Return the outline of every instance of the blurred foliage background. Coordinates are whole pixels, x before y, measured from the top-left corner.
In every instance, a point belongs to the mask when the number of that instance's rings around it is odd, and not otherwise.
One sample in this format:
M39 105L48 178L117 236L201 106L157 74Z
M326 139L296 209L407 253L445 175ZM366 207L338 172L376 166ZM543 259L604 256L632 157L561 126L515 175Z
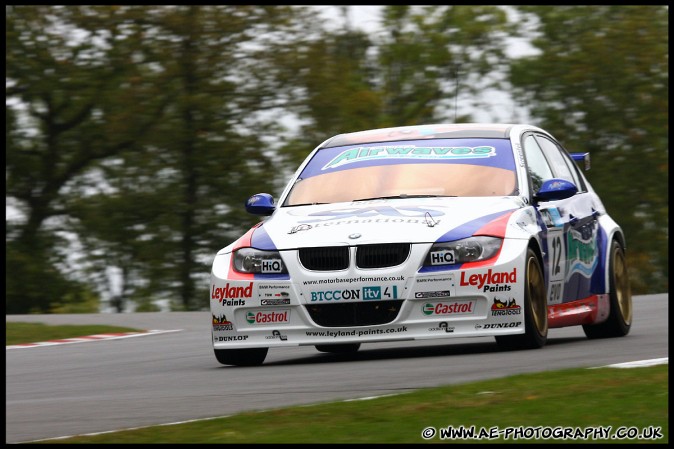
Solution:
M668 292L668 6L383 6L377 32L366 32L344 19L329 28L316 8L283 5L137 6L6 6L6 313L96 312L100 310L200 310L208 308L208 277L213 255L259 220L243 211L246 197L264 191L278 195L296 166L313 148L332 135L372 128L446 122L468 122L487 115L505 123L527 121L548 130L571 152L590 151L593 165L587 175L609 211L626 233L633 294ZM514 41L526 42L534 50L518 57L508 50ZM358 12L345 5L334 9L341 20ZM494 101L497 92L510 93L512 107Z

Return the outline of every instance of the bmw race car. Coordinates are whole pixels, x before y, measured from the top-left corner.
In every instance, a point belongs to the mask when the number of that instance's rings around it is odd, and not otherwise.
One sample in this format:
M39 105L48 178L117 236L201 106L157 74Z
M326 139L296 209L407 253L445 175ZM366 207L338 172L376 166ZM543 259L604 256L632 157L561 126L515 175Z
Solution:
M323 352L354 352L364 343L490 336L503 348L539 348L545 345L550 328L581 325L588 338L627 336L632 323L632 302L625 256L626 241L622 229L609 215L578 165L589 167L589 154L569 154L547 131L525 124L439 124L379 129L336 135L314 149L294 174L277 202L267 193L254 194L246 203L247 212L266 217L243 236L218 252L213 261L210 286L213 346L217 361L226 365L262 365L270 347L310 345Z

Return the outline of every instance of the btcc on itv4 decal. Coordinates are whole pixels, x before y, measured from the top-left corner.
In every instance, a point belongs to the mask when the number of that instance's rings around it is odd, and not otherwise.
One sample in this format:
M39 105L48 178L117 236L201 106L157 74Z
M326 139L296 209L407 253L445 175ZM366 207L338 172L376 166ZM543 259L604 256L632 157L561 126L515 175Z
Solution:
M245 203L246 210L262 220L239 238L217 252L212 265L210 287L213 347L217 361L225 365L261 365L271 348L309 345L324 353L356 352L363 343L483 336L494 337L497 345L509 349L533 349L545 346L550 328L581 325L588 338L620 337L629 334L632 320L632 301L625 257L626 241L621 227L611 218L587 178L589 153L567 151L550 133L527 124L484 124L472 123L396 127L341 134L331 137L316 147L294 173L278 200L268 193L255 193Z

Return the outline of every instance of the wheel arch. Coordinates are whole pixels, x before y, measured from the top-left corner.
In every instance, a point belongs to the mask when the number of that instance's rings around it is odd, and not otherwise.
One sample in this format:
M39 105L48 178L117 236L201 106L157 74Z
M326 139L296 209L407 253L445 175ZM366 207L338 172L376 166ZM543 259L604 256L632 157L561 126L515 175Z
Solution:
M610 263L612 247L612 243L615 239L624 251L622 252L626 252L626 240L621 228L615 228L606 238L603 261L603 279L604 287L600 293L608 293L610 288L610 278L611 274L610 269Z
M542 268L543 272L544 281L547 289L548 281L548 275L547 270L543 267L545 267L543 255L543 251L541 247L541 243L535 238L531 238L528 243L528 247L532 249L536 255Z
M546 343L548 334L548 313L549 309L547 305L545 273L542 256L543 253L539 241L533 236L526 246L523 278L525 281L523 301L523 319L525 323L525 329L523 334L496 336L497 345L507 349L534 349L543 347ZM529 284L529 263L535 259L538 263L539 276L543 276L543 287L535 280L533 288ZM537 308L535 305L535 301L540 301Z
M535 254L541 267L543 274L543 279L545 287L546 293L546 302L549 314L549 304L547 304L548 299L547 294L549 287L549 282L550 282L548 270L546 268L543 248L542 247L542 242L536 238L532 237L529 241L528 248L531 248Z
M608 240L608 242L610 242L614 239L616 239L621 246L624 252L625 250L626 252L626 240L624 235L621 230L615 230L612 235Z

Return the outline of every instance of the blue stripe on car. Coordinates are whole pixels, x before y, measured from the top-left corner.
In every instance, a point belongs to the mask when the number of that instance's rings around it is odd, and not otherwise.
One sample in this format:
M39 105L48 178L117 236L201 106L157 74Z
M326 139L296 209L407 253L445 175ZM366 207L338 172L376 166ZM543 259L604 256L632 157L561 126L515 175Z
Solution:
M272 251L278 250L273 241L264 228L264 224L255 229L251 238L251 247L261 250ZM253 279L260 280L285 280L290 279L289 274L260 274L256 273Z
M465 223L453 229L446 233L437 240L436 243L455 241L473 236L477 231L490 222L515 209L510 209L483 216L477 219ZM426 273L453 270L457 270L461 268L463 264L454 264L456 265L424 266L417 271L420 273Z

